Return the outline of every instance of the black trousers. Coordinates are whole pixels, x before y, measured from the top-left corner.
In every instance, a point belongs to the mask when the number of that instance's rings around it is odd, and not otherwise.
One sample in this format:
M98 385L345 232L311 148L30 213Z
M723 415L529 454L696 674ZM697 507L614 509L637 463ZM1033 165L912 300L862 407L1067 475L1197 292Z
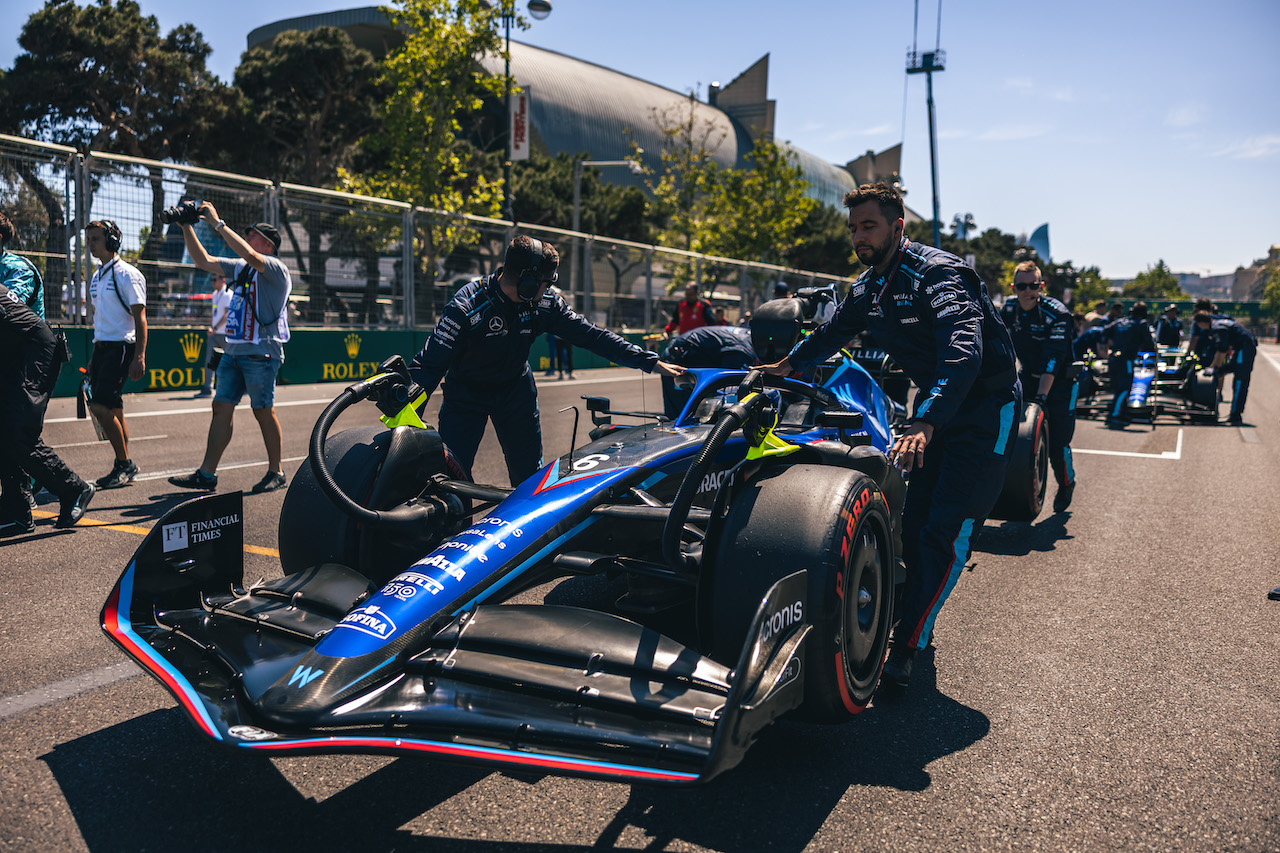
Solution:
M479 385L446 378L443 388L443 399L439 416L439 431L442 439L460 465L470 474L487 423L491 421L505 458L511 485L516 486L533 475L542 465L542 447L539 410L533 373L526 371L524 375L508 383Z
M56 383L59 371L53 357L54 343L53 333L44 326L24 344L19 358L0 367L0 426L0 521L31 521L28 475L60 500L74 498L86 485L41 438L44 419L50 395Z

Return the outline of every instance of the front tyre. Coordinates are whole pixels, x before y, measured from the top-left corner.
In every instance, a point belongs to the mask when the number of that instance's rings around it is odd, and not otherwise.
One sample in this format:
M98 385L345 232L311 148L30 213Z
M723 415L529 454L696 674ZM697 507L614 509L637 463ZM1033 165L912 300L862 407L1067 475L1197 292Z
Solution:
M713 533L712 562L699 587L700 627L714 658L732 663L738 659L753 612L773 582L801 567L809 573L805 614L812 626L805 657L805 698L801 713L813 719L838 723L861 711L872 698L881 673L892 622L895 560L888 506L877 484L863 472L826 466L798 465L766 469L738 489L723 521Z
M1002 492L989 517L1012 521L1033 522L1042 510L1046 493L1049 474L1049 440L1047 420L1041 407L1035 403L1028 403L1016 437L1009 450L1010 459Z

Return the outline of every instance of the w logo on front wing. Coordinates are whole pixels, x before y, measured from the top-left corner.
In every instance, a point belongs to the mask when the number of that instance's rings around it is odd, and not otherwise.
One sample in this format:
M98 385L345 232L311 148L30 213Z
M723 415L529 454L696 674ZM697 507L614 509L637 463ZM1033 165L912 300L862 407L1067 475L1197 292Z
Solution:
M289 686L296 686L300 688L304 687L312 681L324 674L323 670L300 666L295 669L288 682Z

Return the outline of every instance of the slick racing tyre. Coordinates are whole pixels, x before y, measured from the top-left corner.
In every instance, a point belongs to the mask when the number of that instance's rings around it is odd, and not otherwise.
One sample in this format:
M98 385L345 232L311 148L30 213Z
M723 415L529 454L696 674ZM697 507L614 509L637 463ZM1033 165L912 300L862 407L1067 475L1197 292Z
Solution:
M1217 388L1215 377L1205 375L1199 371L1192 371L1187 380L1186 393L1190 403L1189 420L1194 423L1216 423L1218 419Z
M713 565L699 586L700 628L714 658L735 664L753 614L771 584L799 568L807 570L808 589L805 616L813 627L808 637L804 662L805 698L801 713L812 719L837 723L861 711L871 699L880 677L892 622L895 559L888 506L876 482L860 471L825 466L797 465L765 468L758 477L738 488L723 520L712 532Z
M1047 486L1049 469L1047 420L1042 409L1035 403L1028 403L1018 428L1018 434L1010 450L1011 455L1002 492L989 517L1004 520L1030 522L1035 520L1042 510Z

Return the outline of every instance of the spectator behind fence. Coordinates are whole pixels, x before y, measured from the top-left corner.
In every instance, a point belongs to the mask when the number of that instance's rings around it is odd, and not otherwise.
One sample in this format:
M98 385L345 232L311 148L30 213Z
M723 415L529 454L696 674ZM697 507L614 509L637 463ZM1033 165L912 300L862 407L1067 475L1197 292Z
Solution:
M695 328L716 324L712 305L699 297L697 283L691 282L685 288L685 298L676 305L671 320L663 330L667 336L684 334Z
M112 220L100 220L87 223L85 237L90 253L100 264L90 283L90 295L93 305L94 346L89 367L89 410L101 427L115 454L112 471L96 481L97 488L104 489L123 487L131 483L140 470L129 456L127 425L123 410L123 389L126 379L138 380L144 376L148 329L146 315L146 282L141 272L118 255L122 242L122 232Z
M216 370L226 343L225 331L231 299L231 295L226 286L227 278L220 273L211 274L212 293L211 298L211 323L207 330L205 352L206 358L203 385L201 391L196 394L196 398L207 398L212 396L215 383Z
M282 467L282 437L280 423L273 408L276 378L284 359L284 344L290 339L287 317L291 280L287 267L276 257L281 241L278 229L266 222L254 223L243 238L222 221L212 203L204 202L199 207L199 216L209 222L239 258L209 256L190 223L179 220L188 252L199 269L227 277L231 297L225 329L226 349L217 370L217 388L204 458L199 468L190 475L169 478L169 483L184 488L211 490L217 487L217 465L232 436L234 410L247 391L268 455L268 472L252 489L253 494L273 491L287 484Z

